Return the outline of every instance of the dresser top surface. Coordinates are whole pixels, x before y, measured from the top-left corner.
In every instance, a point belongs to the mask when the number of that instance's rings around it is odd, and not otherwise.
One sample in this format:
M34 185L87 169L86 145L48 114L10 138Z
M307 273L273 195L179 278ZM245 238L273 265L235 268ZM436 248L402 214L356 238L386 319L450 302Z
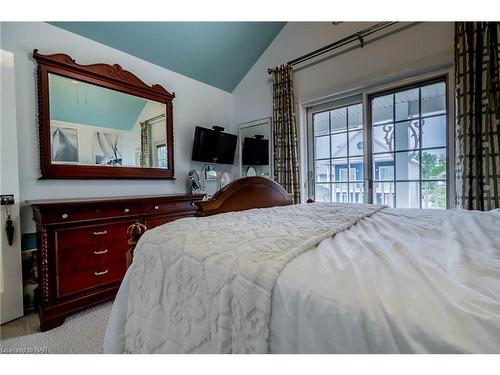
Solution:
M145 201L158 199L165 200L199 200L203 199L204 194L166 194L164 195L147 195L125 196L114 197L90 198L72 198L58 199L36 200L27 200L26 203L32 206L54 206L72 204L78 205L83 204L126 202L137 201Z

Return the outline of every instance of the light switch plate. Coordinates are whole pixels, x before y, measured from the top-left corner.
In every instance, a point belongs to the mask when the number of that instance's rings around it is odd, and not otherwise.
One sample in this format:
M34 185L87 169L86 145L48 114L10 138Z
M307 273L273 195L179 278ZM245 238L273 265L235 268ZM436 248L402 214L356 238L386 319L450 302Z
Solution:
M0 195L0 205L12 205L15 203L14 196L13 194L7 194L5 195Z

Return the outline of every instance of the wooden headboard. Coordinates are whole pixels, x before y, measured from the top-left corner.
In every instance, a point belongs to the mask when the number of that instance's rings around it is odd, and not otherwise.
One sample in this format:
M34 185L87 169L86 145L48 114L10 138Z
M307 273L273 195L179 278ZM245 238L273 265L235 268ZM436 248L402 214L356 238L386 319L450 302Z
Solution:
M210 200L193 202L200 208L200 216L207 216L226 212L239 211L256 208L263 208L277 206L284 206L293 204L293 197L289 194L277 183L267 178L255 176L257 177L247 177L238 179L230 183L220 190ZM127 253L127 268L132 263L134 250L136 245L140 238L147 229L143 224L135 223L128 228L129 243L130 247Z
M194 202L200 209L200 216L207 216L226 212L239 211L255 208L261 208L277 206L291 205L294 202L292 196L285 191L279 184L267 178L266 177L247 177L238 179L230 183L220 190L210 200Z

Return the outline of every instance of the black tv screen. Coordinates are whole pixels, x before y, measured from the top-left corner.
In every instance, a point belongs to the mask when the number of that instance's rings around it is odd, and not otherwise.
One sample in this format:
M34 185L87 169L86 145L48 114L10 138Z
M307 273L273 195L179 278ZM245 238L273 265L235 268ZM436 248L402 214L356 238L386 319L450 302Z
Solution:
M242 165L269 165L269 142L267 139L257 138L248 138L248 137L244 139L242 155Z
M224 164L233 164L237 140L237 136L232 134L227 133L197 126L195 130L192 155L192 160L204 162Z

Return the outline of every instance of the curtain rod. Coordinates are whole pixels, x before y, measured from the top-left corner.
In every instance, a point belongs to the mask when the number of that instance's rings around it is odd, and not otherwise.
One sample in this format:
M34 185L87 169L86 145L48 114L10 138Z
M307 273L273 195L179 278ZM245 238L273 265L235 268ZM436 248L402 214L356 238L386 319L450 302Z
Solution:
M157 116L151 118L141 122L142 123L147 123L152 122L165 117L164 113Z
M355 41L360 41L360 47L364 47L364 40L363 38L376 32L386 28L393 25L398 22L394 21L391 22L380 22L348 36L334 42L328 45L313 51L294 59L287 62L287 65L291 65L293 66L319 56L330 51ZM272 73L274 69L268 67L268 74Z

